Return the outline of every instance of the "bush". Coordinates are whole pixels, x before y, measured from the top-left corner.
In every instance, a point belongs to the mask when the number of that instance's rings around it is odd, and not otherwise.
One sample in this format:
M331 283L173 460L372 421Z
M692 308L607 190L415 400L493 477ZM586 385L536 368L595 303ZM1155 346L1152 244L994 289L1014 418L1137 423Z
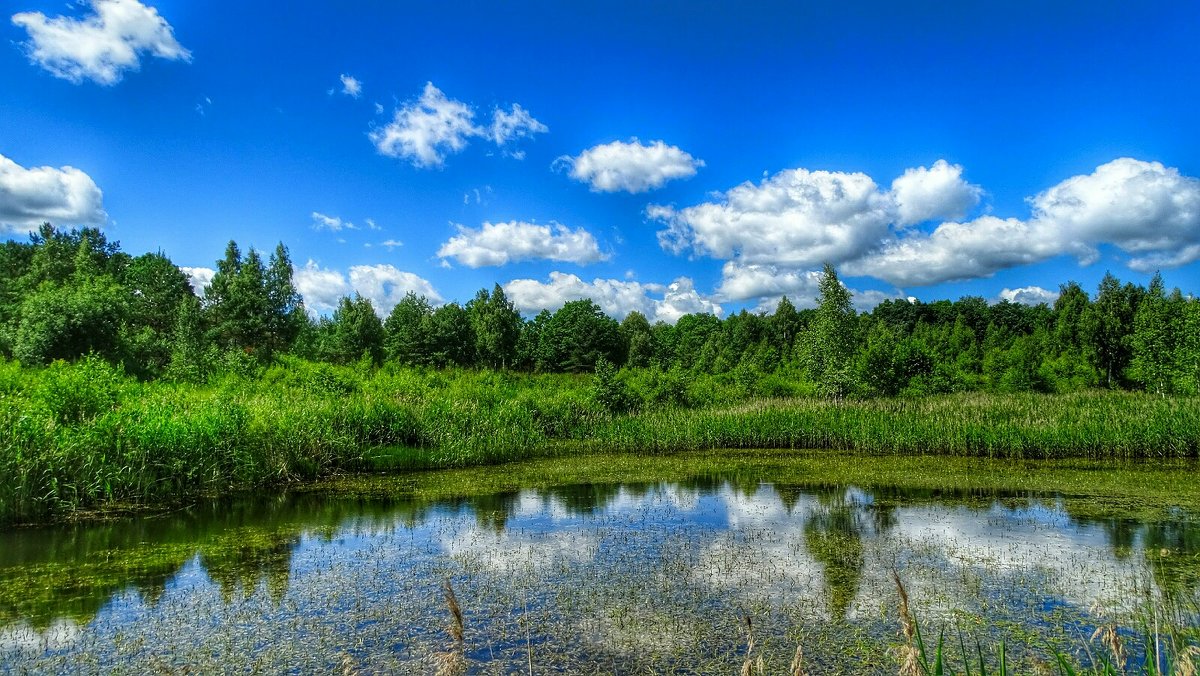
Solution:
M74 364L56 360L41 372L31 398L61 424L75 424L92 420L117 406L122 384L125 379L124 372L94 355L90 355Z

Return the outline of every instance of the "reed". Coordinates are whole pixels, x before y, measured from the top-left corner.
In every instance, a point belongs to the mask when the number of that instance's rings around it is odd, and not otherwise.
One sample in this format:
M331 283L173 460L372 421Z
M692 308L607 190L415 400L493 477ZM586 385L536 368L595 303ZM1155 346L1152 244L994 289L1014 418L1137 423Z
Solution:
M158 504L347 472L388 471L481 465L593 450L653 454L712 449L836 449L878 454L944 454L1006 458L1082 458L1105 459L1195 457L1200 451L1200 398L1165 398L1136 393L1096 391L1061 395L972 393L921 398L832 402L813 399L736 400L716 387L706 398L690 391L629 415L614 415L597 404L589 376L512 374L484 371L341 367L291 360L251 378L229 375L205 385L136 381L96 358L72 364L57 363L45 369L24 369L0 362L0 521L40 520L106 505Z

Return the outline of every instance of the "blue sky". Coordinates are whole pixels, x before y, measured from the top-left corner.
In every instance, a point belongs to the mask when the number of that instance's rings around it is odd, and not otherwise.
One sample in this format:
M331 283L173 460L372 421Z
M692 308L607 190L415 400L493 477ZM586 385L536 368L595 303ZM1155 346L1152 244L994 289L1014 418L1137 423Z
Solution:
M669 322L684 312L771 308L781 294L810 305L822 261L833 262L864 308L886 297L1052 299L1058 284L1072 278L1092 290L1106 270L1141 283L1160 268L1168 284L1200 292L1200 46L1200 8L1194 2L804 3L637 2L633 3L289 3L104 0L12 0L0 57L0 229L20 239L36 221L101 226L129 252L161 250L202 280L230 239L267 251L281 240L289 246L309 308L325 312L342 293L361 292L384 314L407 289L458 302L499 281L526 313L590 295L617 317L635 309Z

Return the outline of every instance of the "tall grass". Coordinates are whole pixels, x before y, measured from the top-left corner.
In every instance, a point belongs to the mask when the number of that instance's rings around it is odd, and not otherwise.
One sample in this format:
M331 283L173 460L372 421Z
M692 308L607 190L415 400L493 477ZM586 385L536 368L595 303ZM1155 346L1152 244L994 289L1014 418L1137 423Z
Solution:
M784 448L849 449L875 453L932 453L1031 458L1056 457L1123 458L1196 456L1200 442L1200 399L1154 397L1130 393L1095 392L1066 395L958 395L905 400L874 400L836 403L810 399L751 400L747 392L712 379L690 380L644 373L629 379L646 387L631 387L643 413L614 416L597 403L591 377L581 376L344 367L289 361L250 378L230 375L207 385L137 382L97 358L35 370L0 361L0 520L41 518L103 504L160 502L348 471L451 467L495 463L554 453L600 450L651 453L728 448Z
M671 409L616 419L594 431L590 439L603 448L631 452L667 452L696 449L733 448L796 448L856 450L873 453L944 454L1015 458L1055 458L1074 457L1128 459L1135 458L1195 457L1200 449L1200 398L1164 399L1137 393L1096 391L1061 395L1021 394L961 394L912 399L879 399L843 402L801 399L755 401L740 406L701 410Z

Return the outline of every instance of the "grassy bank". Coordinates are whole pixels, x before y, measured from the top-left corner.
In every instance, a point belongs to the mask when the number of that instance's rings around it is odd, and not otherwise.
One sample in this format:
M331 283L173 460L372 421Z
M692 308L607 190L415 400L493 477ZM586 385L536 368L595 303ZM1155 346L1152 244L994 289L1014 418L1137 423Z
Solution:
M591 377L462 371L380 370L291 362L248 376L232 375L206 386L135 381L97 359L33 370L0 363L0 519L40 519L100 505L171 503L197 494L222 492L327 475L333 472L482 465L539 456L599 450L652 453L725 448L806 448L913 454L931 453L999 457L1083 457L1090 458L1193 457L1200 449L1200 398L1163 398L1133 393L1092 392L1068 395L953 395L925 398L830 402L811 399L761 400L734 381L710 377L683 379L649 371L622 375L622 385L637 414L608 414Z

